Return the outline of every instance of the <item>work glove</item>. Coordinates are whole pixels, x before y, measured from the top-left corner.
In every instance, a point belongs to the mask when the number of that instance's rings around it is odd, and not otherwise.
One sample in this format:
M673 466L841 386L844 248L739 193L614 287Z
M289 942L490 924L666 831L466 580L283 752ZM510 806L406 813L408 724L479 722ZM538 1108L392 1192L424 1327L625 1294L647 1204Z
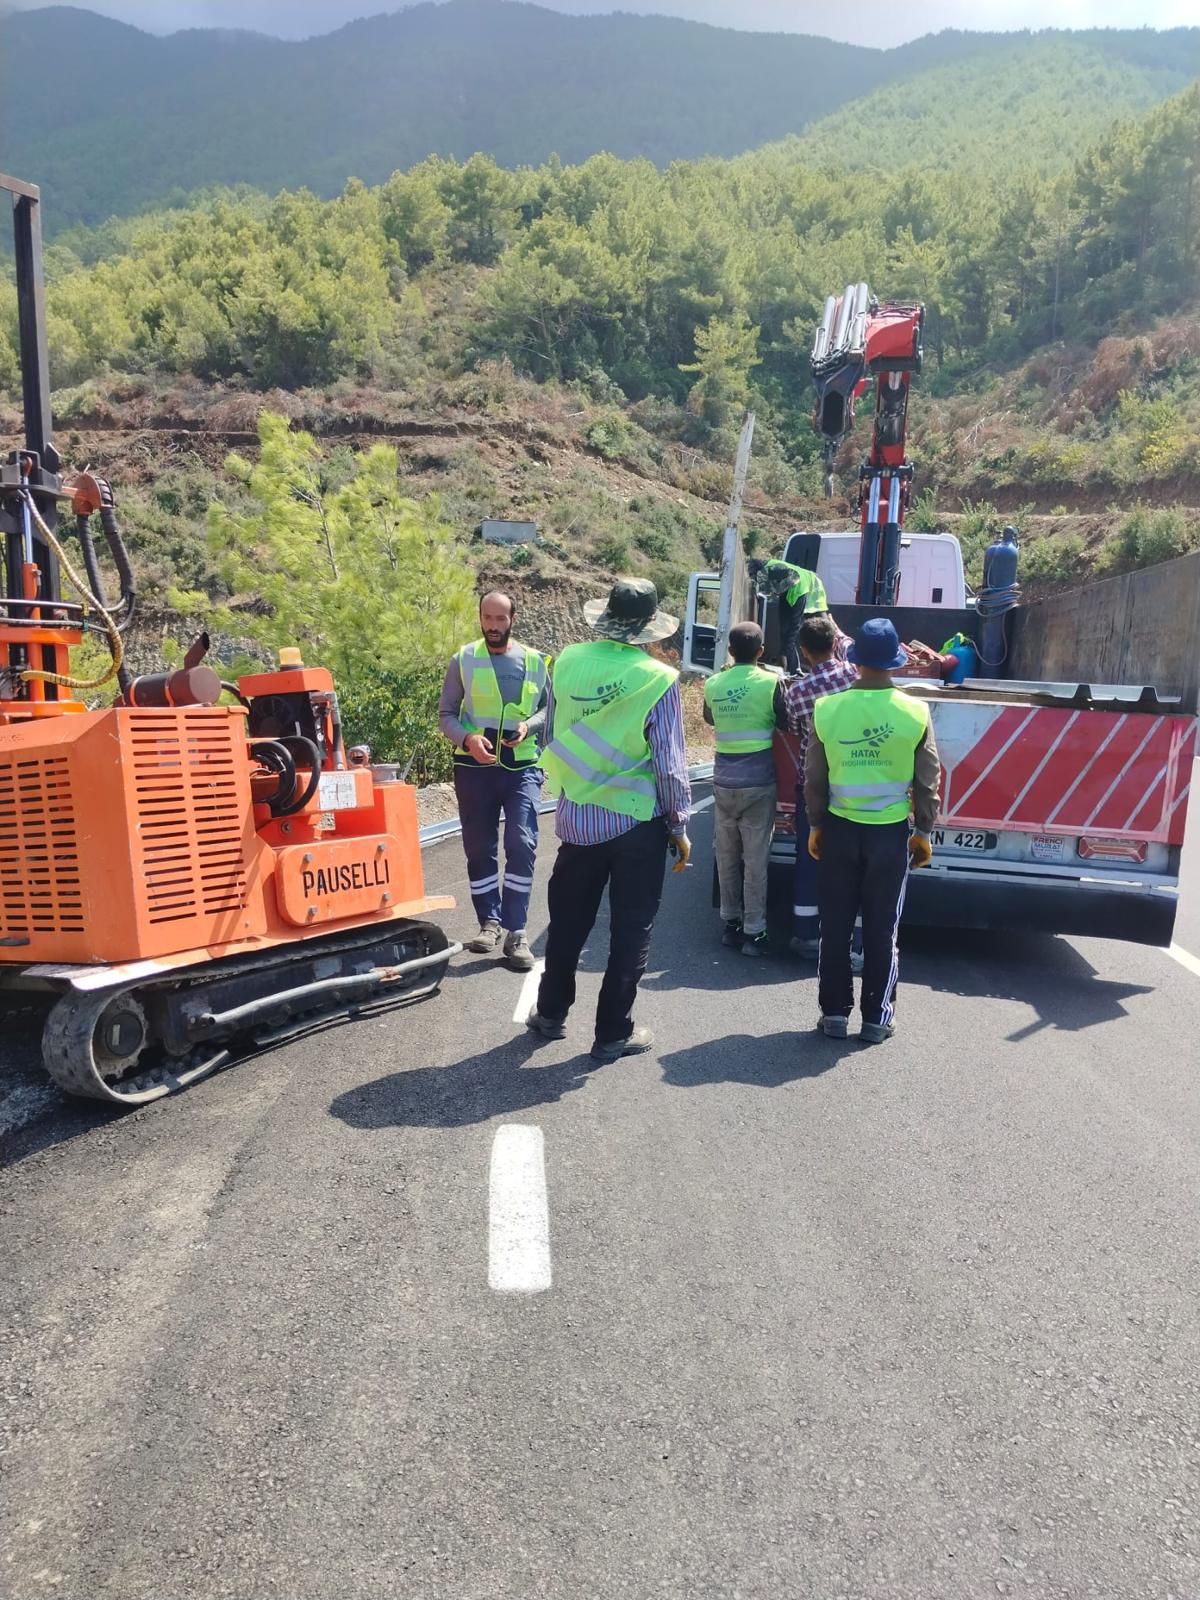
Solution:
M920 833L913 832L910 836L908 843L911 871L930 866L932 858L932 846L930 838Z
M672 871L678 873L684 871L689 865L691 850L691 842L686 834L675 836L670 836L668 840L668 848L670 852L676 859Z
M822 832L820 828L814 827L809 830L807 846L808 853L813 860L819 862L821 858L821 850Z

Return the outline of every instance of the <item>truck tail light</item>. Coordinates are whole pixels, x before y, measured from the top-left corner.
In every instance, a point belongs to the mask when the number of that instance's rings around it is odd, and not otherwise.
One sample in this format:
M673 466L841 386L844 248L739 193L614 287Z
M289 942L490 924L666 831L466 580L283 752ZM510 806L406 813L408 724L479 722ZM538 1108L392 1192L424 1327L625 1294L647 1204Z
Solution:
M1147 855L1147 842L1092 836L1082 836L1078 841L1078 855L1080 859L1106 859L1143 864Z

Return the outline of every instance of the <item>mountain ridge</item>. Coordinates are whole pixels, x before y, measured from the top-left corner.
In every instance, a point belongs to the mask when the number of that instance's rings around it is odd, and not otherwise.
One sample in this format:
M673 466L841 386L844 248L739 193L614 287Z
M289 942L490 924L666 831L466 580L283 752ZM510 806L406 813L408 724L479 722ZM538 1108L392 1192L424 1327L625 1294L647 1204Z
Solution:
M1200 60L1200 28L1165 37L1141 30L1011 35L944 30L887 50L798 35L750 33L672 18L623 14L570 16L516 0L452 0L351 21L333 33L300 42L196 28L161 37L93 13L57 6L0 17L0 61L55 59L52 117L36 76L16 72L0 90L0 142L7 166L39 182L51 200L48 231L137 212L194 189L243 183L269 192L305 186L324 196L339 193L350 175L372 184L433 154L462 159L480 149L505 166L537 165L554 155L571 164L601 150L657 164L733 154L796 135L891 85L902 96L902 82L1013 49L1039 54L1046 40L1083 40L1113 63L1111 112L1135 112L1179 85L1172 56Z

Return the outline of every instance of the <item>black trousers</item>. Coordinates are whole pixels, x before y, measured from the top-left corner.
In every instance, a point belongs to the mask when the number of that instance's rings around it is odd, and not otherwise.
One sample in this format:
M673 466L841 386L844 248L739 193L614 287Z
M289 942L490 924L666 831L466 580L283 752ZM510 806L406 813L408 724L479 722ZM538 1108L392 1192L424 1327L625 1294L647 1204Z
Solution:
M909 827L907 821L877 825L852 822L830 813L823 824L817 895L820 919L820 949L818 961L819 1002L822 1015L849 1016L854 1007L850 955L855 919L861 910L863 953L861 1007L864 1023L891 1023L898 975L897 933L907 884Z
M786 598L780 597L778 604L780 647L787 673L794 674L800 671L800 656L798 642L798 635L805 618L807 597L803 596L794 604L789 604Z
M539 986L537 1009L542 1016L563 1021L576 998L576 965L595 922L606 885L609 891L610 941L608 961L597 1006L595 1038L600 1044L627 1039L634 1029L632 1012L640 980L646 968L652 931L662 892L667 852L667 828L663 818L652 818L608 842L584 846L561 843L547 890L550 918L545 957L545 970Z

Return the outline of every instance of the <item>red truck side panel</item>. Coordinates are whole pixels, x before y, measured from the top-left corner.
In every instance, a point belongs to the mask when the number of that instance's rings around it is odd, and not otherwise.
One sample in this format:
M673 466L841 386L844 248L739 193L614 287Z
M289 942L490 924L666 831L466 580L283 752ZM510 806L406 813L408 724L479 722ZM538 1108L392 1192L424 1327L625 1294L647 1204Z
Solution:
M945 826L1049 834L1108 834L1155 843L1182 844L1196 739L1196 721L1191 717L1071 710L961 700L937 702L931 709L943 768L942 821ZM776 735L775 754L781 812L789 814L797 799L796 741L792 736Z

